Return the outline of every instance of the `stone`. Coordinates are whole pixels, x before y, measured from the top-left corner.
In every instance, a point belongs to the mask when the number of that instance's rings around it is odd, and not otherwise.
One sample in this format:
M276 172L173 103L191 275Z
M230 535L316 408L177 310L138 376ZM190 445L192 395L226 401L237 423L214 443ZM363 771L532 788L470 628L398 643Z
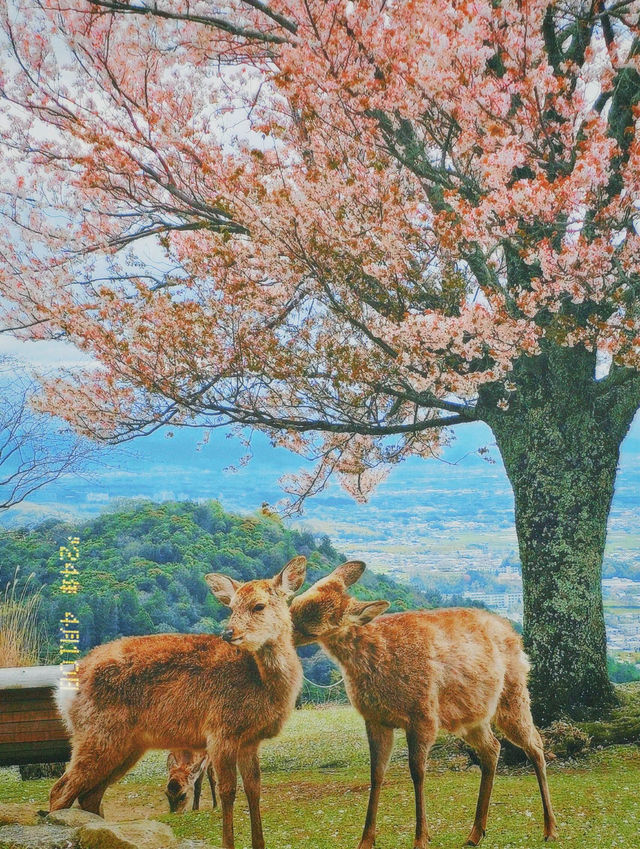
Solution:
M0 849L78 849L78 842L76 838L76 830L57 825L48 824L34 826L14 825L0 826Z
M168 847L175 848L177 842L172 830L169 826L157 821L149 820L125 822L107 822L101 820L86 824L77 832L81 849L164 849Z
M46 814L46 822L59 825L63 825L74 828L79 828L91 822L102 823L103 821L100 817L92 813L83 810L79 808L70 808L66 809L62 809Z
M0 825L10 824L33 825L38 824L37 814L33 807L25 804L15 803L0 803Z

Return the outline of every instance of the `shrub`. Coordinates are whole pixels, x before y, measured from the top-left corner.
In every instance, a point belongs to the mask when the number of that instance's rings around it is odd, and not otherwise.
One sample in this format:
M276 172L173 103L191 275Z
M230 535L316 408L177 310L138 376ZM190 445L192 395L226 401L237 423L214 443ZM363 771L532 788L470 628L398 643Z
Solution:
M546 751L552 752L555 756L561 759L573 758L582 753L590 747L591 738L585 731L569 722L559 720L552 723L549 727L544 729L542 733Z

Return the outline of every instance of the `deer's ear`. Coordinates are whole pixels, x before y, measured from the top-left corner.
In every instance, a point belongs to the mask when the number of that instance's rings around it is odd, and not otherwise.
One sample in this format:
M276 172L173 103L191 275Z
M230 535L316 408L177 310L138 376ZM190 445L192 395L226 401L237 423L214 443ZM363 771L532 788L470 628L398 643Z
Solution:
M195 783L205 770L208 765L208 759L206 756L199 760L197 758L194 763L190 766L189 775L189 779L190 783Z
M288 562L281 572L272 579L273 585L288 596L292 595L303 585L306 575L306 557L302 556L297 556Z
M176 758L173 752L170 752L167 759L167 769L169 770L175 767L178 763Z
M242 583L227 576L215 573L205 574L205 580L214 596L222 603L228 606L232 598Z
M362 561L354 560L345 562L339 566L332 572L330 577L338 577L344 584L346 588L355 583L362 575L366 568L366 564Z
M350 605L348 615L352 624L357 625L362 625L366 624L387 610L391 604L387 601L382 600L371 602L363 602L353 601Z

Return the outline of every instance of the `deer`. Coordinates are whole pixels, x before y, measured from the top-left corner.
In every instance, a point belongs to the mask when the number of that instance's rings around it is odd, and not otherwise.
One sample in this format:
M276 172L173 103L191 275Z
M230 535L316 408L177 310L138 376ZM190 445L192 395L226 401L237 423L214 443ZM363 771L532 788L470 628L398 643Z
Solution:
M385 614L389 601L360 601L350 596L346 590L362 576L366 565L360 561L345 562L293 600L291 607L296 645L318 642L341 668L350 702L364 717L370 752L371 785L365 823L358 849L371 849L375 843L378 802L393 743L393 728L402 728L406 734L410 772L415 790L416 823L414 849L426 849L429 838L423 791L426 760L440 728L459 736L478 753L481 769L480 788L473 825L466 844L477 846L486 833L487 815L501 745L492 730L492 723L532 761L540 788L544 818L544 840L554 840L558 833L549 793L542 739L532 720L527 682L529 664L520 639L508 621L481 609L448 608Z
M239 768L248 802L253 849L265 849L260 810L261 779L258 752L261 741L276 736L294 707L302 682L302 667L294 646L288 602L305 581L306 557L294 557L274 578L242 582L221 574L206 574L205 579L214 596L232 611L222 636L203 634L168 634L122 638L93 649L78 665L78 689L58 689L57 705L70 731L72 750L69 766L50 791L50 811L70 807L76 799L84 810L100 815L102 798L108 786L128 772L147 749L206 749L215 770L222 811L222 849L234 849L233 812Z
M187 809L190 803L192 811L198 811L202 785L205 773L208 779L212 797L212 807L217 808L216 789L216 783L210 759L206 751L194 751L187 749L171 751L168 756L167 763L168 778L165 790L171 813L181 813Z

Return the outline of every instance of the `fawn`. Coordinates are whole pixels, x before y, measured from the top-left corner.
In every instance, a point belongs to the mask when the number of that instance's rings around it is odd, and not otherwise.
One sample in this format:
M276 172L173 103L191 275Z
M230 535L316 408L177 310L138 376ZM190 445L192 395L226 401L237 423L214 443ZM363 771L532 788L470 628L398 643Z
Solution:
M449 608L392 614L374 620L390 606L386 601L362 602L350 597L346 591L362 574L366 564L353 560L340 566L292 601L291 610L296 645L318 641L341 667L350 701L365 719L371 758L371 784L367 815L359 849L370 849L374 844L380 791L392 749L394 728L405 729L416 802L415 848L425 849L429 838L425 815L423 785L426 760L439 728L459 735L478 752L481 765L481 779L474 823L466 844L477 845L485 834L488 807L501 744L490 729L492 720L510 741L524 750L534 765L542 798L545 840L556 838L556 825L548 790L542 741L532 719L527 684L528 662L519 637L505 619L478 609Z
M204 775L207 775L212 796L213 808L217 807L216 793L215 788L216 783L210 759L206 751L195 751L186 749L170 751L167 761L168 778L165 793L168 800L171 813L182 813L192 802L192 810L199 811L199 803Z
M302 668L294 646L288 601L304 582L306 558L294 557L275 578L241 583L223 575L211 574L204 577L215 596L232 609L227 630L221 636L172 634L123 638L94 649L79 663L79 689L58 691L58 705L71 731L72 755L66 771L50 791L50 810L70 807L76 798L83 809L98 814L106 788L126 773L148 748L206 749L215 768L222 809L224 849L234 849L233 810L239 766L249 807L253 849L264 849L260 810L260 770L257 751L262 740L277 735L293 707L302 683Z

